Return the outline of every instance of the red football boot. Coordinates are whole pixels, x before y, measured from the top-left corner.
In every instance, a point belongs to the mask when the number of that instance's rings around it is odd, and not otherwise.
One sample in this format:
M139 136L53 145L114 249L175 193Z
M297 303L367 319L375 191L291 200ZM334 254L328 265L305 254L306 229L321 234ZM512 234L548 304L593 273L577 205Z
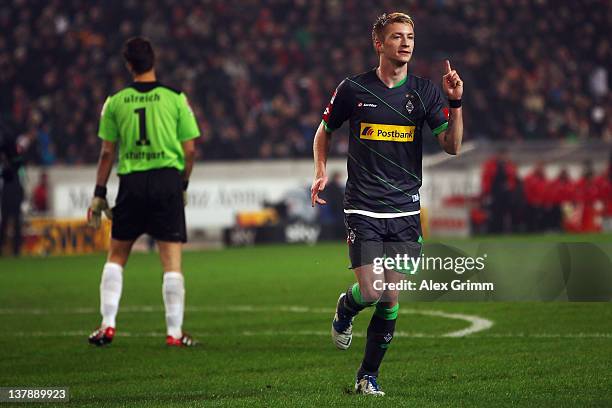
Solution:
M108 327L106 328L98 328L89 336L88 340L90 344L98 346L103 346L111 344L115 334L116 330L112 327Z
M183 333L182 337L178 338L175 338L169 335L166 338L166 344L167 346L178 347L192 347L196 345L197 343L189 334Z

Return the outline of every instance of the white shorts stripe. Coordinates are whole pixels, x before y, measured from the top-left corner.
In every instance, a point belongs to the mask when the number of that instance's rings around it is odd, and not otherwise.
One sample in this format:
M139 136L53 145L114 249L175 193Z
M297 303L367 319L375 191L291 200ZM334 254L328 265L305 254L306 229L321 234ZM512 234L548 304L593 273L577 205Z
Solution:
M409 212L389 213L377 213L369 211L356 209L344 209L344 214L357 214L366 216L374 218L387 219L392 218L396 218L414 215L420 214L420 210L413 211Z

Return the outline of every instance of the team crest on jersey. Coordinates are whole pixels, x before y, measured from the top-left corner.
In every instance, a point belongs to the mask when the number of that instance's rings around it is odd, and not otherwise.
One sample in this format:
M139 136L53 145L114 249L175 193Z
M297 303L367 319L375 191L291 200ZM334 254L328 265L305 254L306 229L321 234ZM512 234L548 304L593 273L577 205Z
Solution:
M414 105L410 99L409 98L405 106L408 113L411 114L414 109Z

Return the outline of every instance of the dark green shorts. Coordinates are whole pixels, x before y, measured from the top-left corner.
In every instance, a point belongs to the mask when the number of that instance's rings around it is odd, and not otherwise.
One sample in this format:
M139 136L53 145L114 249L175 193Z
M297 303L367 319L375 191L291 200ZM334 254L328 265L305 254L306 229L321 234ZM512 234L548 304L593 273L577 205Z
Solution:
M357 214L345 214L345 224L347 232L347 243L349 247L349 255L352 269L373 263L374 258L402 256L406 254L410 257L420 257L422 245L422 234L419 214L395 218L375 218Z

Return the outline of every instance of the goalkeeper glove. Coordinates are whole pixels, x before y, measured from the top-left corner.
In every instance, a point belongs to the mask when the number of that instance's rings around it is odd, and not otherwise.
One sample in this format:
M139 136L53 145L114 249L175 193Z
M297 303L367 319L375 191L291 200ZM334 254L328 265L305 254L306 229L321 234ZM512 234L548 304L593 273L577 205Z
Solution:
M188 199L187 190L189 182L188 180L184 180L183 183L183 198L184 206L186 207L188 203Z
M106 197L106 187L96 185L94 196L88 209L87 218L88 225L95 228L99 228L101 224L101 217L103 211L107 218L112 219L112 212L107 202Z

